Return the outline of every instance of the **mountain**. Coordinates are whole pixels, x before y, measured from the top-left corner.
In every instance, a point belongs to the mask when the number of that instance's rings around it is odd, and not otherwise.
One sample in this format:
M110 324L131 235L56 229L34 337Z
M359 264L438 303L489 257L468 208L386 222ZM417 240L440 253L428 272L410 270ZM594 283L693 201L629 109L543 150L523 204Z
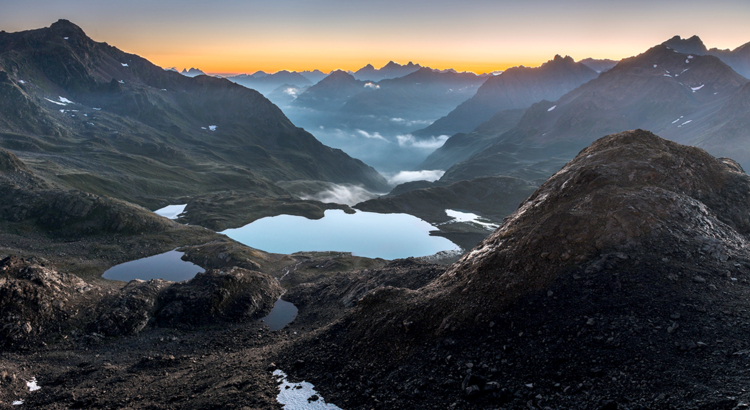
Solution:
M715 48L708 49L703 42L697 35L683 40L680 36L675 36L661 44L684 54L705 55L712 55L719 58L737 72L746 78L750 78L750 42L731 50L723 50Z
M377 83L364 83L364 90L348 99L341 109L345 113L350 114L383 116L408 120L436 118L448 112L458 104L473 95L484 79L472 73L436 72L429 68L420 68L419 70L399 78L383 80Z
M12 151L40 175L63 185L144 204L163 204L166 199L215 191L236 189L269 196L286 194L274 181L315 180L362 185L373 190L383 190L387 183L375 170L337 150L323 145L310 134L291 123L279 109L258 93L224 79L207 76L187 77L160 68L140 57L92 40L77 26L64 19L46 28L15 33L0 33L0 146Z
M307 90L311 86L298 86L290 84L283 84L266 95L267 98L276 105L282 107L288 106L290 104L301 94Z
M206 75L204 72L199 69L193 68L188 69L190 70L185 69L180 73L183 75L189 77L195 77L201 75Z
M300 94L294 102L294 105L307 107L319 110L335 110L341 107L353 96L366 90L365 86L367 83L356 79L350 74L341 70L336 70L319 82L307 89L304 93Z
M439 119L426 128L413 132L414 136L425 136L452 135L459 132L470 132L482 123L490 119L493 115L502 110L526 108L536 102L546 99L555 100L566 93L597 76L595 71L569 57L558 56L536 68L520 66L509 69L500 75L489 77L471 98L461 104L447 115Z
M416 169L423 170L447 170L455 164L467 159L473 155L482 151L497 142L497 136L516 126L522 117L525 109L501 110L470 133L458 133L447 139L443 145L431 153Z
M588 58L578 61L585 65L598 73L606 71L614 67L618 62L618 61L607 59L599 59Z
M237 76L227 77L228 80L255 90L266 96L279 87L286 84L298 87L308 86L313 85L306 77L299 73L283 70L272 74L268 74L261 72L257 72L252 75L243 74Z
M701 149L680 145L640 130L606 136L585 149L527 199L493 234L421 288L395 284L369 291L314 338L301 338L285 349L275 364L290 371L290 377L311 382L326 400L353 409L368 409L374 397L388 408L443 408L445 403L460 403L456 408L548 408L581 409L690 408L739 409L748 399L715 392L739 390L746 378L728 377L745 369L746 336L750 269L750 224L746 214L750 196L750 179L732 159L716 159ZM340 306L354 286L351 281L337 285L331 280L296 290L296 300ZM399 279L425 274L425 267L403 261Z
M411 62L405 65L401 65L392 61L391 61L379 69L375 69L370 63L353 73L353 75L357 80L377 82L386 79L392 79L405 76L414 72L422 68L419 64L414 64Z
M623 129L650 129L668 139L687 144L710 147L712 154L723 155L731 151L743 166L750 165L750 157L742 145L723 143L722 150L716 147L723 138L721 129L731 128L732 116L742 114L742 98L738 93L747 80L716 57L680 53L660 44L637 56L622 60L617 66L553 102L545 101L535 104L526 111L516 127L497 137L497 142L483 151L449 169L442 178L447 182L487 175L505 174L519 167L528 167L531 163L553 160L553 167L572 157L581 149L599 137ZM734 101L737 108L724 110L724 116L717 115L729 101Z
M313 84L315 84L322 80L324 78L330 74L328 74L324 73L319 70L315 69L317 70L308 71L310 70L299 72L299 73L306 78Z

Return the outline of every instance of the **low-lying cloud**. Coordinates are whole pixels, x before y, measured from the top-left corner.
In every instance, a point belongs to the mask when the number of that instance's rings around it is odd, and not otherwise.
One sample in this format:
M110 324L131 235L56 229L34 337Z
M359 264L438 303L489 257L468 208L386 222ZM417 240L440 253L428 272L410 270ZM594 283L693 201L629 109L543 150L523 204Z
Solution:
M364 85L365 88L378 89L380 88L380 86L376 84L369 82Z
M352 185L347 185L331 184L330 188L309 196L302 196L301 199L306 200L315 200L326 203L334 203L343 204L351 206L364 201L377 197L378 194L373 193L360 186Z
M388 181L391 185L397 185L408 182L424 180L432 182L437 180L442 177L445 171L441 170L423 170L419 171L402 171L394 175L387 177Z
M396 137L398 141L399 146L404 147L411 147L425 149L429 149L434 150L441 147L449 137L448 135L441 135L437 137L431 137L427 139L418 139L411 134L407 134L405 135L399 135Z
M367 132L363 130L358 129L357 128L356 133L363 137L370 139L374 139L381 140L387 142L388 142L386 138L385 138L377 132L372 133L372 134Z
M390 118L390 121L395 123L409 127L426 126L432 124L435 120L407 120L403 118L397 117L393 117L395 118Z

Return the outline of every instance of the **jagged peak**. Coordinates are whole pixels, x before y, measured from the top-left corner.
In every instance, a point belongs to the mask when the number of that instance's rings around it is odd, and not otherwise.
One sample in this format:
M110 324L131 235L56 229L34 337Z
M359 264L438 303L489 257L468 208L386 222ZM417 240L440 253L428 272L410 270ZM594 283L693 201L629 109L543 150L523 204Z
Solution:
M701 39L696 34L688 38L684 39L677 35L662 43L662 45L669 47L682 53L704 54L707 52L707 48Z

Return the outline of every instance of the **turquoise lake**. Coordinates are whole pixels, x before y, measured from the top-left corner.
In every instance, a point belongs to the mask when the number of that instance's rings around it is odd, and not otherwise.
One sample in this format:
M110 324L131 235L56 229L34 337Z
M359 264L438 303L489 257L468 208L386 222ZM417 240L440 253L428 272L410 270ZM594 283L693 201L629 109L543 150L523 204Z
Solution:
M327 210L323 219L313 220L298 216L283 215L263 218L237 229L229 229L222 232L231 238L248 246L272 253L288 254L303 251L330 251L351 252L357 256L388 259L427 256L443 251L460 249L459 247L447 239L437 236L430 236L430 231L434 231L435 227L420 219L406 214L382 214L358 211L354 214L347 214L341 210Z

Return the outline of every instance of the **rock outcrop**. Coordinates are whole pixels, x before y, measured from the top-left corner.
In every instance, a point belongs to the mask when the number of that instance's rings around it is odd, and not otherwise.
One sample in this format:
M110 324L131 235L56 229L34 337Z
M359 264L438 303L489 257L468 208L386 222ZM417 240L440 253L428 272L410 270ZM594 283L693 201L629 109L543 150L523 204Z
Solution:
M348 409L370 408L373 398L392 408L453 403L453 409L492 405L504 408L734 408L750 398L746 393L733 394L746 382L741 374L750 344L745 336L750 320L750 251L748 207L750 203L750 178L734 160L715 158L700 149L664 140L647 131L637 130L606 136L593 143L539 188L494 233L428 285L418 290L384 286L365 295L348 315L310 343L303 343L304 357L294 356L307 364L294 373L314 383L331 403L345 403ZM327 379L316 375L329 373L340 376Z
M265 274L236 267L228 270L209 270L203 273L199 273L189 281L172 285L159 295L158 307L155 314L157 324L161 326L191 326L215 324L222 322L239 322L259 318L264 313L268 313L283 290L276 280Z

